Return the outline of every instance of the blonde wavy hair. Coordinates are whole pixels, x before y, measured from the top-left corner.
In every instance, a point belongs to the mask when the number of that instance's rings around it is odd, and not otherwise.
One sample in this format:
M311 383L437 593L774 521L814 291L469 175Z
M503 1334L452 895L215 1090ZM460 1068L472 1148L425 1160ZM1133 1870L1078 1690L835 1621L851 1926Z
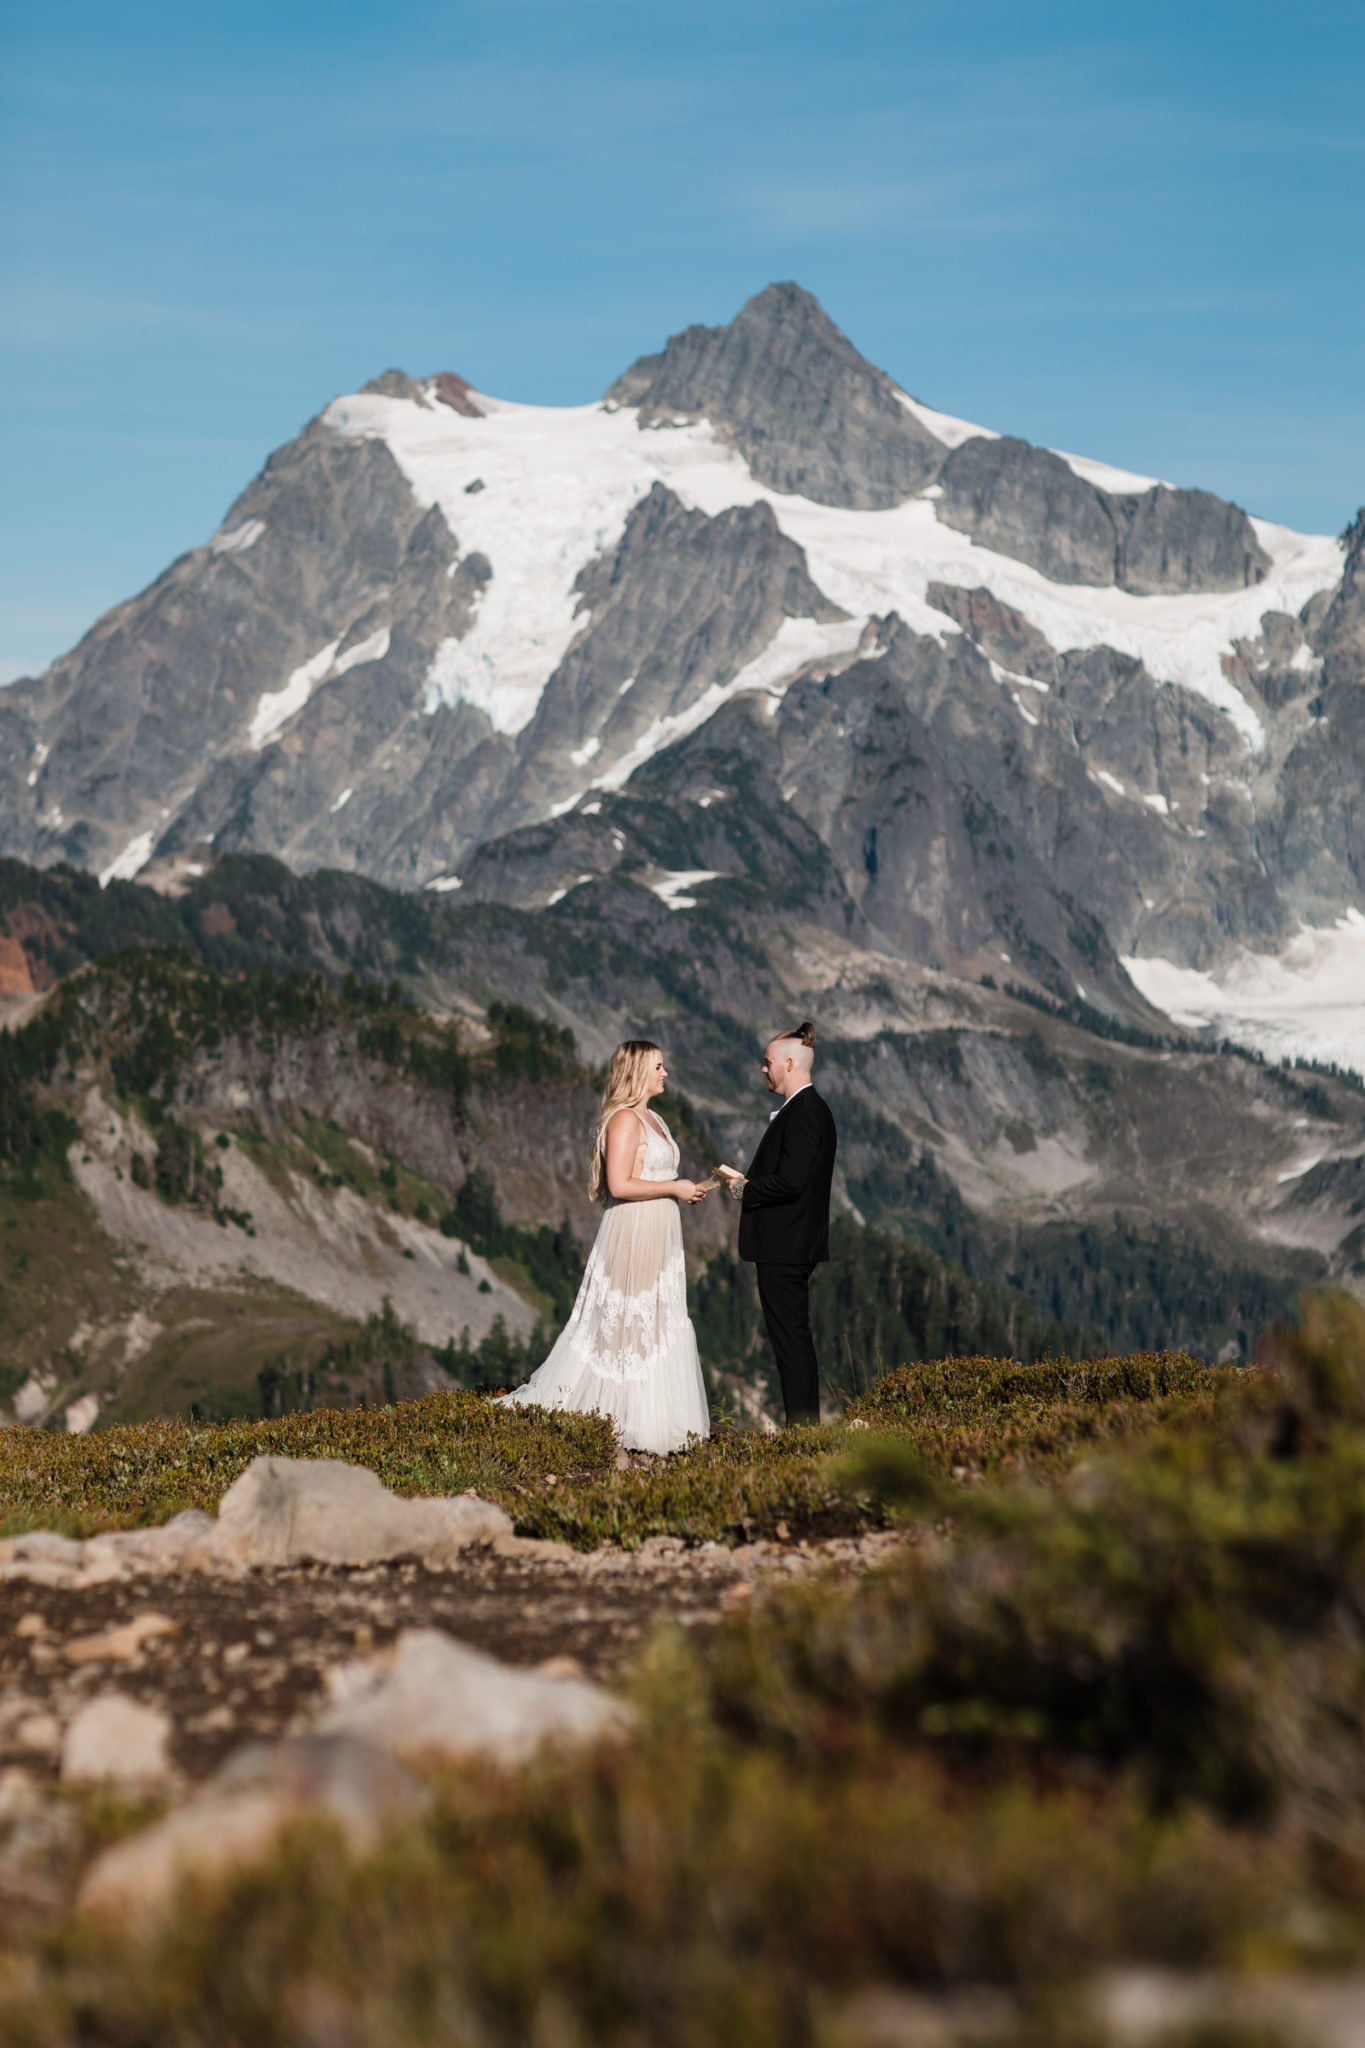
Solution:
M604 1145L606 1129L612 1117L620 1108L636 1108L645 1100L648 1078L653 1059L662 1049L652 1041L633 1038L618 1045L611 1058L600 1112L594 1124L593 1146L588 1185L589 1197L594 1201L605 1200L606 1188Z

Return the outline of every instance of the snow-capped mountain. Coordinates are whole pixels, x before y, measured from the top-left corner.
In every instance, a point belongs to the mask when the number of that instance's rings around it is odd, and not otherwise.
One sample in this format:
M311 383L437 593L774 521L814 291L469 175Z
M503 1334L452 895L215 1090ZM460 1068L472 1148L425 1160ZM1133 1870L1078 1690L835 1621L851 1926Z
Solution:
M1213 497L1008 438L931 410L865 361L803 290L783 284L759 293L727 328L687 330L585 407L538 409L487 396L447 373L418 382L394 370L331 405L265 465L209 541L98 623L72 654L0 695L0 851L124 877L201 846L272 851L296 868L352 867L383 881L541 907L608 871L636 868L681 897L714 875L762 873L754 807L799 821L822 873L822 915L862 942L958 972L991 971L1123 1008L1137 991L1184 1017L1365 1065L1365 715L1365 519L1341 541L1277 528ZM625 789L667 815L683 857L666 870L607 800Z

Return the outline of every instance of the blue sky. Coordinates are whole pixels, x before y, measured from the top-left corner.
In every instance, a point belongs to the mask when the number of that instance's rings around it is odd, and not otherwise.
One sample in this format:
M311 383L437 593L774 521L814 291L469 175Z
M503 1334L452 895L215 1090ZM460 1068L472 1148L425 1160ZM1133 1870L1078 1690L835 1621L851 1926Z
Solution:
M792 276L815 291L855 344L926 402L1028 438L1215 490L1286 524L1335 532L1365 499L1364 5L1151 0L1141 11L1056 0L670 0L494 0L494 4L246 0L212 11L176 0L5 0L0 9L0 383L0 677L38 667L210 530L267 453L329 399L394 363L416 374L451 367L492 393L545 403L584 401L681 325L725 320L765 282Z

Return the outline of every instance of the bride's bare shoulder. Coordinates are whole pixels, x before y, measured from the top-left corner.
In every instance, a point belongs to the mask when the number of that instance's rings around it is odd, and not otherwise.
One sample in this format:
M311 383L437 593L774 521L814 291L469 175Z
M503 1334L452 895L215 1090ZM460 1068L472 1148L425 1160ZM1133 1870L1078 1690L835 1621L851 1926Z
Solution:
M609 1139L613 1134L632 1133L639 1133L641 1120L637 1111L630 1106L624 1106L614 1111L605 1128L605 1134Z

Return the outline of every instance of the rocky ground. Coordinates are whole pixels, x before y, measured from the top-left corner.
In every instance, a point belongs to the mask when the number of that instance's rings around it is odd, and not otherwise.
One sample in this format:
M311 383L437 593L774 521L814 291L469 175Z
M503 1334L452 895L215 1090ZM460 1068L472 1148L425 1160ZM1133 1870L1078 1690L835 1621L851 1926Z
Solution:
M50 1778L59 1772L64 1732L81 1707L110 1690L160 1710L171 1719L171 1764L189 1782L208 1774L243 1738L278 1736L321 1695L325 1671L347 1659L388 1646L404 1629L437 1628L512 1665L578 1672L609 1684L618 1678L653 1626L663 1621L704 1632L765 1578L802 1575L831 1564L848 1572L874 1560L892 1539L879 1535L818 1545L757 1544L689 1550L673 1538L655 1538L635 1553L612 1550L555 1556L468 1551L449 1569L405 1561L346 1568L316 1564L250 1571L244 1577L180 1571L84 1586L46 1585L29 1577L0 1580L0 1766Z
M6 1950L67 1910L95 1858L122 1913L131 1899L168 1896L179 1857L212 1855L268 1800L267 1832L302 1807L369 1821L417 1794L404 1773L383 1760L389 1737L316 1741L327 1701L345 1697L357 1674L393 1674L392 1656L436 1654L438 1669L418 1675L417 1711L437 1710L448 1751L496 1755L528 1708L542 1734L559 1725L570 1740L574 1707L598 1719L620 1711L598 1687L615 1685L658 1623L704 1632L766 1581L866 1568L894 1538L691 1548L658 1536L633 1553L611 1548L585 1554L504 1534L445 1554L341 1564L304 1559L251 1567L202 1547L209 1518L192 1516L191 1547L161 1567L124 1549L120 1559L53 1537L19 1539L0 1561L0 1964ZM169 1800L171 1817L142 1834L132 1853L157 1865L152 1875L99 1857L100 1801L148 1801L147 1821ZM443 1671L439 1661L467 1647L497 1661ZM527 1689L519 1673L562 1683Z

